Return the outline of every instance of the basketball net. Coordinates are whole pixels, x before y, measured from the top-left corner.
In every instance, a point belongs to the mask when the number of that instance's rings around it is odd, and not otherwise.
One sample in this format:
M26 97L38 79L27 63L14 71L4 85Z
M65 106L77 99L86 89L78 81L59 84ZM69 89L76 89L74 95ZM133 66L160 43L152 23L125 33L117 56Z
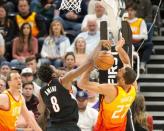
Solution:
M66 10L64 9L71 11L75 11L77 13L81 11L80 5L81 5L82 0L62 0L61 6L60 6L59 10Z

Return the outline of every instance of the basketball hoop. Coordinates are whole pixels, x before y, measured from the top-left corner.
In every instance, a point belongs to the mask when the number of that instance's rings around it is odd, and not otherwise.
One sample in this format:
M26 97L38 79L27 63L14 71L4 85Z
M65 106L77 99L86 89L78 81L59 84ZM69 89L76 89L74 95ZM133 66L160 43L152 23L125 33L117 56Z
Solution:
M81 5L82 0L62 0L61 6L60 6L59 10L66 10L64 9L71 11L75 11L77 13L81 11L80 5Z

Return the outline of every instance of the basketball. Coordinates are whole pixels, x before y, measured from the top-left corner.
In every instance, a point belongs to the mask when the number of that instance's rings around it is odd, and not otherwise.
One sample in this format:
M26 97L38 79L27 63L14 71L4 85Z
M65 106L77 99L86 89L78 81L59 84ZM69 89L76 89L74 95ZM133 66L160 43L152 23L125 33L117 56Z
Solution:
M99 53L98 51L97 57L95 59L95 63L96 67L100 70L107 70L112 67L114 63L114 59L113 55L109 52L100 51Z

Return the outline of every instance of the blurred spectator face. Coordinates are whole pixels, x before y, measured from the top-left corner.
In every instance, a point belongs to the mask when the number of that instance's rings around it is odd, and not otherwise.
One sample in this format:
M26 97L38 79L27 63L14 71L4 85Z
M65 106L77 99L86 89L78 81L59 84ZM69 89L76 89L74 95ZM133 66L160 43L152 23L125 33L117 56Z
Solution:
M2 93L6 88L6 84L4 80L0 79L0 93Z
M23 95L26 97L31 97L33 93L34 87L32 84L26 84L23 89Z
M0 68L0 72L3 76L7 76L7 75L10 71L11 70L9 66L5 65L4 65Z
M72 55L68 55L65 60L65 64L67 68L71 68L70 69L74 67L75 63L75 59Z
M23 32L24 36L29 36L30 32L31 32L31 28L29 24L25 24L23 28Z
M36 73L37 67L37 63L35 59L33 59L33 60L26 63L26 66L32 69L33 73Z
M132 8L128 8L127 11L128 11L128 15L129 19L135 18L136 16L136 11Z
M98 2L95 4L95 12L97 17L99 17L103 16L104 12L105 12L105 8L103 7L102 3Z
M28 73L26 74L22 74L22 81L23 83L30 82L33 80L33 74Z
M6 12L4 8L2 7L0 7L0 20L6 17Z
M20 14L21 13L23 15L27 15L29 12L29 6L27 1L25 0L19 0L18 9Z
M93 32L94 34L97 30L97 24L95 20L89 20L87 24L88 30L88 31L92 33Z
M54 33L60 33L61 29L61 24L58 22L57 22L53 24L52 29Z
M83 99L77 98L78 109L83 111L84 110L86 109L88 101L87 99Z
M86 44L84 38L81 37L77 39L75 43L76 52L79 53L77 52L81 51L85 52Z
M64 34L64 30L63 26L60 21L56 20L55 20L51 23L50 30L50 35L63 35Z

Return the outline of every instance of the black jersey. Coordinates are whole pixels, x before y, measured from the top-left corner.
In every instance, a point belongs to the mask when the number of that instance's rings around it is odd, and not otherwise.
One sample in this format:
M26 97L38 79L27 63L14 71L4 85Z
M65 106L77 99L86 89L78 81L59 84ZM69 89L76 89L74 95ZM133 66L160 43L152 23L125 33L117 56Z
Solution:
M60 83L58 79L53 79L50 83L50 84L42 88L40 92L44 102L46 106L50 112L50 121L57 124L69 122L78 122L78 108L76 100L75 100L67 89L63 87L61 83Z

